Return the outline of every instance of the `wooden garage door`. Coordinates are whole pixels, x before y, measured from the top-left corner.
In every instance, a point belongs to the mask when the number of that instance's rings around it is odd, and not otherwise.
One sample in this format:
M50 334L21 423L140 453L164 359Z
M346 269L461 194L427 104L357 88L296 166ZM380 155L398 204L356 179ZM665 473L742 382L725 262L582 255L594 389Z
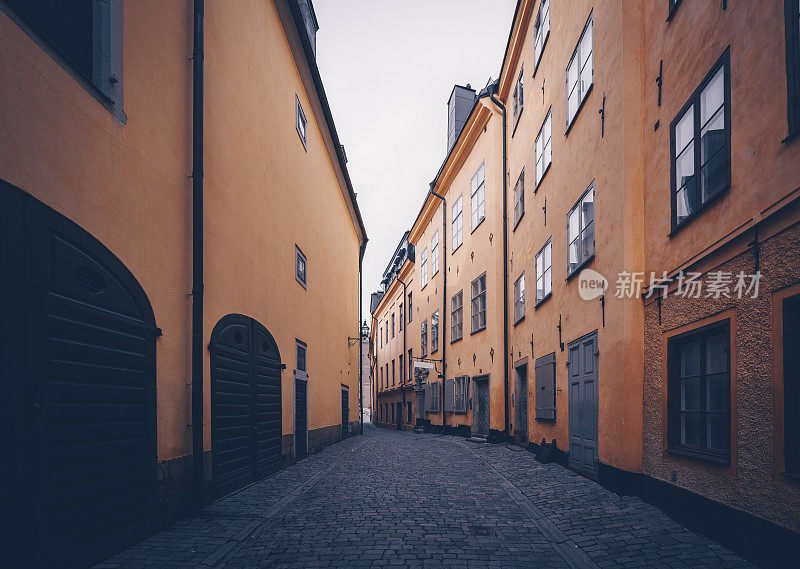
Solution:
M77 225L28 196L4 186L0 190L3 212L16 211L18 232L5 225L2 238L17 241L23 254L22 285L14 302L24 309L24 319L17 323L16 343L24 363L7 377L15 387L7 392L17 420L15 432L23 435L24 449L12 445L12 462L22 476L12 485L28 520L20 542L32 545L25 564L48 567L81 566L101 559L138 540L154 528L156 519L155 339L158 333L147 297L135 278L110 251ZM15 263L13 258L4 254L3 266Z
M263 326L251 318L240 315L228 315L219 321L211 335L212 421L212 467L214 492L216 496L224 496L252 482L277 471L281 466L281 361L275 340Z

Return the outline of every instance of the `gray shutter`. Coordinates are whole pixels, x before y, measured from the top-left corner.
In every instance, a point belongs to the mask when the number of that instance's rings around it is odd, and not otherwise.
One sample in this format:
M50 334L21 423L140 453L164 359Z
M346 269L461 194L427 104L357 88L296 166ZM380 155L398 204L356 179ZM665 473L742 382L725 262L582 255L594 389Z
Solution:
M555 420L555 352L539 358L535 361L535 371L536 393L535 403L536 419Z
M454 396L455 380L451 378L452 379L444 379L444 412L454 412Z
M425 412L431 412L431 406L432 402L431 395L431 384L426 384L425 389Z

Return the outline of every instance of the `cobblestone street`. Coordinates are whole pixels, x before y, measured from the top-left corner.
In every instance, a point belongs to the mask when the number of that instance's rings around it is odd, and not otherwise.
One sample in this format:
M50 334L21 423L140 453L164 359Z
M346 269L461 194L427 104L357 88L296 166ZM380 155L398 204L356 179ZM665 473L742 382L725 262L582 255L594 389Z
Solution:
M531 454L508 445L474 444L458 437L414 434L365 427L366 436L350 438L210 506L98 566L103 568L194 567L258 568L267 567L742 567L750 565L726 548L689 531L656 508L635 497L621 497L557 464L540 465Z

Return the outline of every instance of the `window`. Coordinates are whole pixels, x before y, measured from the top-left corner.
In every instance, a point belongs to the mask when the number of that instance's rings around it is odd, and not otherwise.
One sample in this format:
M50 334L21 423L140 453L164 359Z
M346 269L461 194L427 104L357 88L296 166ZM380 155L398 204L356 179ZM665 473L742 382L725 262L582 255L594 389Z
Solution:
M471 183L471 219L472 223L471 228L473 231L485 217L485 163L482 164L472 178Z
M296 340L296 370L298 376L304 376L307 380L307 345L299 340Z
M439 331L439 312L438 310L433 313L431 317L431 353L435 353L438 349Z
M452 242L453 252L459 248L463 241L463 212L462 195L459 196L454 203L452 209Z
M385 372L386 382L385 384L387 389L388 389L389 375L389 366L388 361L385 365Z
M800 0L785 0L785 33L787 76L788 128L790 137L800 132Z
M537 15L534 25L534 76L538 67L540 58L549 35L550 27L549 0L542 0Z
M403 303L399 303L399 330L402 331L404 326L404 307Z
M380 346L382 349L383 345L383 330L382 326L379 325L379 330Z
M427 285L428 279L428 267L427 248L424 248L421 254L421 274L420 278L421 284L421 288L423 288Z
M567 68L566 73L567 113L567 130L568 130L593 84L593 53L592 49L593 27L593 15L590 15Z
M550 109L536 138L535 144L536 178L535 183L537 187L548 170L552 160L552 132L551 119L552 115Z
M536 385L535 408L535 418L538 420L555 420L556 403L555 396L555 352L535 359L535 381Z
M441 383L437 382L428 383L426 397L428 412L437 413L440 411L441 397Z
M394 338L395 336L395 313L392 313L391 318L391 337Z
M427 356L427 320L424 320L421 324L420 330L421 338L421 354L423 358Z
M726 462L730 460L730 388L729 365L729 325L727 320L721 324L717 323L670 339L668 345L669 446L671 450L703 458Z
M384 383L384 377L383 370L383 366L380 366L380 381L379 383L380 389L383 389Z
M524 167L514 187L514 228L515 228L524 214Z
M404 367L404 354L399 355L399 377L401 382L405 382Z
M514 319L515 324L522 320L525 316L525 274L523 272L514 284Z
M672 18L676 9L680 5L681 1L682 0L668 0L668 9L669 7L667 21L669 22Z
M486 273L474 280L471 284L472 301L471 302L471 319L472 317L471 327L472 333L478 332L486 327Z
M460 291L452 297L451 302L451 343L461 339L463 335L463 291Z
M552 240L548 240L544 247L538 252L535 259L536 281L536 303L538 304L550 296L552 289Z
M102 100L118 119L124 120L122 109L122 39L122 0L90 1L8 0L8 4L15 10L24 22L23 30L36 41L58 54L57 63L66 62L65 69L76 79L86 81L103 95Z
M513 104L512 104L514 123L515 125L522 111L524 102L524 65L518 77L513 94Z
M408 370L409 380L413 380L413 362L412 349L408 349Z
M413 313L412 294L410 291L408 294L408 321L409 323L412 321Z
M392 383L393 387L395 385L396 377L396 360L392 358L391 365L392 373L391 377L392 379Z
M305 149L307 150L307 120L300 102L296 94L296 129Z
M594 202L594 181L587 190L575 206L570 211L568 215L567 231L568 235L568 276L573 274L577 269L595 255Z
M295 251L295 258L296 280L305 288L307 288L307 261L305 256L296 244Z
M434 234L431 240L431 276L435 275L439 270L439 234L438 229Z
M391 422L394 422L394 406L393 404L389 404L389 405L391 409Z
M698 211L713 198L730 186L730 105L728 51L727 49L671 124L672 225L673 230ZM700 180L697 184L696 172L700 172Z
M800 344L800 294L784 299L782 308L783 324L783 381L784 403L784 446L785 472L796 476L800 475L800 409L800 356L796 347Z
M468 403L468 376L455 377L454 394L454 413L467 413Z

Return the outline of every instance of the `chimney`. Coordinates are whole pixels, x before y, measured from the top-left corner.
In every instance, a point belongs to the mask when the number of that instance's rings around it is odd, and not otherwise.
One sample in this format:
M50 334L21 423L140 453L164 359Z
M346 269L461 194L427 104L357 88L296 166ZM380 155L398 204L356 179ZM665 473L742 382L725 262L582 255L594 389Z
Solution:
M455 85L451 93L448 103L448 133L447 152L449 153L454 145L474 105L476 98L476 93L468 83L466 87Z
M312 0L297 0L298 4L305 26L314 56L316 55L316 33L319 28L313 6Z

